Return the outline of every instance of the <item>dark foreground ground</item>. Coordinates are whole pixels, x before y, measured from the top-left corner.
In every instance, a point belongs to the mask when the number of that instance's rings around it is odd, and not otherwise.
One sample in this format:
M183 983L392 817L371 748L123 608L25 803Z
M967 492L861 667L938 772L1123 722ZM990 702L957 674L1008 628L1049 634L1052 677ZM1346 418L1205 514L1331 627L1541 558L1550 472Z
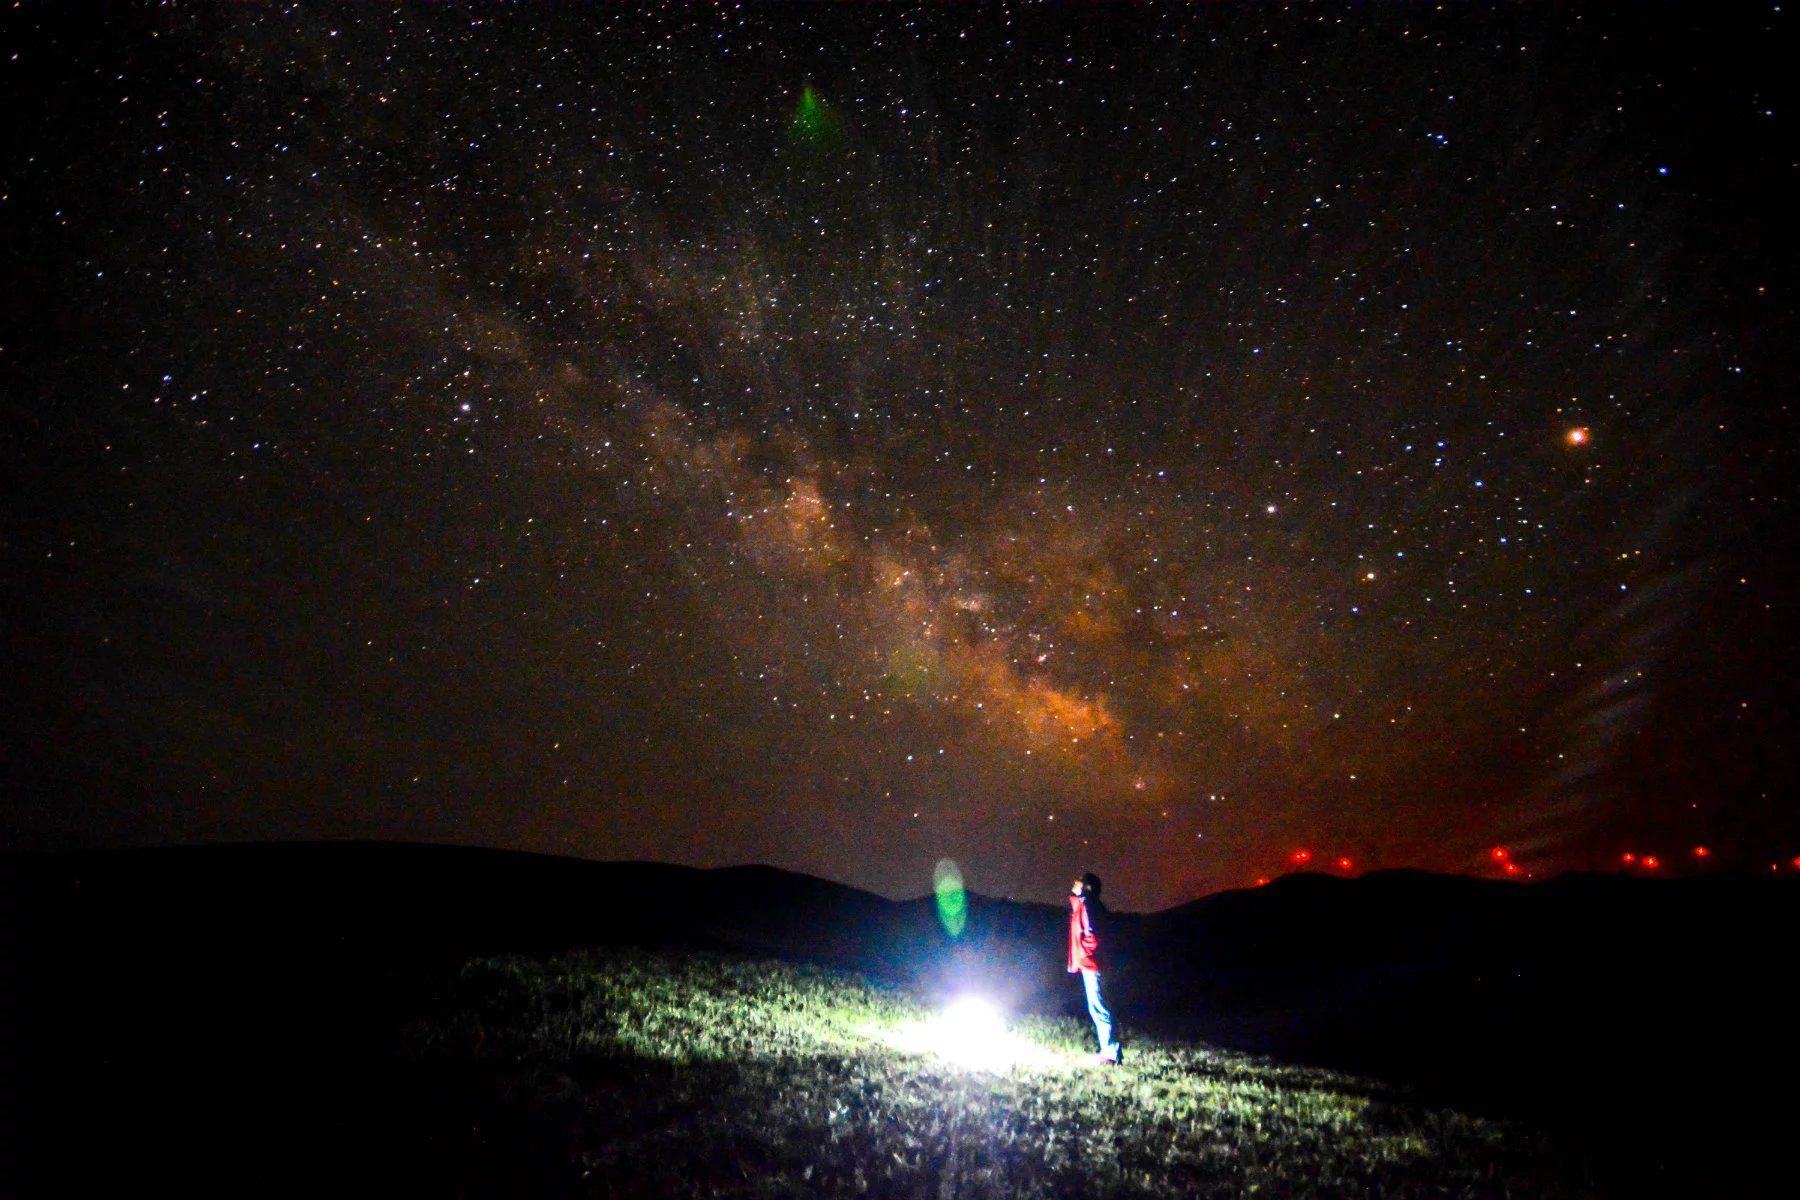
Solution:
M806 1148L848 1103L816 1078L822 1063L852 1062L928 1097L934 1068L825 1045L788 1059L685 1049L690 1031L721 1024L694 1007L713 985L684 966L820 964L852 970L832 986L896 988L894 1004L973 985L1047 1021L1038 1034L1056 1055L1076 1055L1081 1032L1058 961L1060 912L972 897L970 929L952 944L926 902L898 904L817 880L757 868L712 872L420 847L287 845L15 860L7 864L7 1166L19 1195L162 1183L209 1191L340 1189L442 1194L597 1192L629 1179L633 1194L755 1194L760 1187L857 1194L856 1156L828 1187L803 1175ZM1585 876L1525 887L1398 873L1351 880L1300 877L1153 915L1116 918L1115 998L1141 1048L1134 1091L1069 1093L1070 1112L1115 1112L1130 1148L1160 1119L1154 1083L1213 1130L1186 1159L1146 1160L1100 1190L1132 1195L1221 1193L1261 1178L1261 1194L1726 1195L1783 1166L1785 1095L1798 1075L1789 969L1800 891L1777 881L1718 878L1666 884ZM620 1146L680 1157L682 1129L709 1130L705 1095L740 1115L783 1078L804 1078L824 1117L812 1134L805 1104L774 1142L713 1141L688 1147L714 1166L738 1152L773 1156L767 1172L700 1183L659 1167L619 1173ZM959 1176L930 1157L968 1141L943 1127L923 1141L912 1173L863 1175L869 1193L1001 1193L1082 1194L1084 1177L1049 1159ZM1292 1136L1263 1137L1256 1104L1180 1083L1283 1064L1327 1073L1305 1086L1268 1078L1269 1121L1299 1121ZM632 992L606 983L628 964L651 961L687 984L664 1015L626 1017ZM1377 1141L1347 1158L1345 1114L1375 1096ZM1205 1146L1242 1146L1267 1176L1223 1174ZM597 1118L614 1101L620 1113L654 1110L654 1138ZM948 1108L972 1129L988 1110L959 1082ZM502 1004L482 988L510 970L533 981ZM1070 1085L1021 1085L1039 1108L1055 1109ZM733 1019L755 1022L756 996Z

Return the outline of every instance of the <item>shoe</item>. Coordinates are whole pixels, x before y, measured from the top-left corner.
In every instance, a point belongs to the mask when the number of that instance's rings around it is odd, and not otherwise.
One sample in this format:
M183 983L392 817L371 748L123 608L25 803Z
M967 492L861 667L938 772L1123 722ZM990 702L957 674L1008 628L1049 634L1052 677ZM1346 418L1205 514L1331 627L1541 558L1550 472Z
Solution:
M1110 1055L1104 1053L1096 1055L1096 1064L1106 1066L1118 1066L1120 1061L1119 1056L1115 1054Z

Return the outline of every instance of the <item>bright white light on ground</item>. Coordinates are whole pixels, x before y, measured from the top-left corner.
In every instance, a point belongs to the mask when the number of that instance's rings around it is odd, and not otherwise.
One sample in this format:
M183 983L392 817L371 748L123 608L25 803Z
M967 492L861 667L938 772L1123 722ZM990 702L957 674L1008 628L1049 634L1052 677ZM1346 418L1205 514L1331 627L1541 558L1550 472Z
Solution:
M976 996L964 996L952 1002L927 1020L907 1023L884 1034L882 1040L910 1052L932 1055L969 1070L1006 1071L1022 1065L1042 1069L1066 1066L1063 1057L1008 1032L1003 1012L991 1002Z
M978 997L964 997L954 1002L942 1011L934 1023L936 1050L942 1056L965 1065L979 1067L1004 1064L1010 1057L1007 1044L1010 1040L1002 1016L993 1005Z

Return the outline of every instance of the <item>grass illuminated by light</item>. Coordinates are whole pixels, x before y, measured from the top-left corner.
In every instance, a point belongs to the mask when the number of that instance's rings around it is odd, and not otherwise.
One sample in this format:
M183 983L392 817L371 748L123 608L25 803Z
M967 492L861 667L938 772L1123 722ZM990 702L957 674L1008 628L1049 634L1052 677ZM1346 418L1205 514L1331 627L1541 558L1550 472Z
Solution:
M1576 1195L1530 1137L1501 1124L1410 1102L1378 1085L1329 1072L1274 1064L1191 1043L1128 1037L1125 1068L1093 1066L1091 1027L1072 1018L1012 1014L975 1032L974 1065L946 1046L942 1011L917 995L845 973L715 956L621 952L472 961L407 1041L415 1065L437 1080L447 1170L529 1178L607 1195L1243 1196Z

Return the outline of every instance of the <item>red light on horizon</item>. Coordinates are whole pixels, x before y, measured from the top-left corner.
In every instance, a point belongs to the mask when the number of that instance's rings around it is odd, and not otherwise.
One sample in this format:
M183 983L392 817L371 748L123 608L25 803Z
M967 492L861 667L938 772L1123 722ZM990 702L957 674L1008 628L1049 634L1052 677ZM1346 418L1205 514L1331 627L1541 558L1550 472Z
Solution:
M1336 860L1336 864L1339 869L1346 871L1352 870L1353 865L1352 860L1347 857L1341 857Z
M1290 856L1290 860L1296 864L1304 864L1310 861L1311 857L1311 850L1303 849L1296 849Z
M1637 862L1637 856L1633 853L1627 852L1622 855L1622 862L1628 866Z
M1255 880L1255 886L1261 887L1269 883L1270 881L1268 877L1260 877Z
M1520 873L1521 869L1516 863L1509 861L1504 864L1503 870L1506 875L1515 875Z
M1800 856L1797 856L1791 860L1791 864L1795 869L1800 870Z
M1710 851L1708 847L1701 845L1693 848L1693 855L1697 858L1703 859L1709 857Z
M1496 863L1504 863L1510 858L1509 852L1504 846L1495 846L1490 852L1490 856Z
M1658 858L1653 855L1648 855L1643 858L1642 865L1646 870L1656 870L1660 868L1661 864Z

